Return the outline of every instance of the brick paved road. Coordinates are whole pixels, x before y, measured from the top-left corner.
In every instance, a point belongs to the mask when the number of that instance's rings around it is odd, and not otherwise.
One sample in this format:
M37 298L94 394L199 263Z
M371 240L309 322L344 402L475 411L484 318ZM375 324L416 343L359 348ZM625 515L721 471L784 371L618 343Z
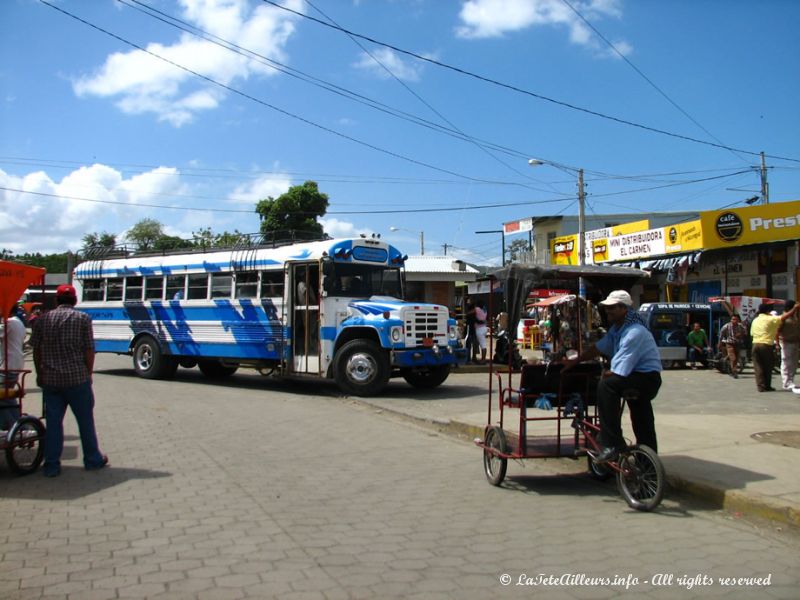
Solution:
M249 375L236 375L227 386L209 384L196 372L180 370L176 382L144 381L133 376L128 358L100 356L96 378L98 428L103 449L110 455L112 468L91 474L80 469L79 446L72 418L68 415L64 475L52 481L39 475L15 479L0 465L0 598L289 598L503 598L507 597L614 598L625 592L623 585L565 585L546 588L516 585L522 577L581 575L631 581L629 593L644 598L731 597L797 598L800 543L792 534L762 530L668 500L656 515L629 512L612 484L599 484L582 475L553 476L559 461L538 461L524 470L512 467L508 488L493 488L483 477L479 450L472 445L427 431L336 395L334 387L276 382ZM719 585L687 589L686 577L770 577L770 586ZM29 396L32 408L39 400L38 391ZM511 585L500 583L504 573L510 575ZM391 393L412 393L397 385Z

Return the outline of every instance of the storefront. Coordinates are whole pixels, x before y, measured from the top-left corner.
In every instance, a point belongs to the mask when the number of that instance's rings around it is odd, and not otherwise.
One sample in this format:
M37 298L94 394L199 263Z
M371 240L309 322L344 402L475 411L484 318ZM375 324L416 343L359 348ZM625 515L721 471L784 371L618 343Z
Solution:
M738 295L796 299L799 295L798 284L798 240L800 236L800 201L795 201L702 212L699 219L658 228L621 233L605 238L587 235L587 258L591 256L593 262L631 266L651 271L653 276L650 281L633 289L632 293L639 303L665 301L705 302L709 297L723 295ZM565 262L575 260L577 256L577 241L557 237L552 248L553 257ZM628 226L639 226L640 222Z

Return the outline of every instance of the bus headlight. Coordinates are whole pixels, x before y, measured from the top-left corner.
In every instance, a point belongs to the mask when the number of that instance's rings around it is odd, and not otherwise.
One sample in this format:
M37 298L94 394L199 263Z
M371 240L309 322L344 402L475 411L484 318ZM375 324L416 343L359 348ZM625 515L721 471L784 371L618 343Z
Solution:
M393 343L400 343L402 340L402 327L392 327L390 333L391 339Z

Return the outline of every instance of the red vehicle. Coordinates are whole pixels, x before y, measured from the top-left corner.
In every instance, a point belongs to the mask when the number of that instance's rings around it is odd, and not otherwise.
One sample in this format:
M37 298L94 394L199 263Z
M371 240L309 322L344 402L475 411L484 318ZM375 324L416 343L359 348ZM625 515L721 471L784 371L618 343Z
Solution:
M3 354L3 368L0 383L0 411L19 411L20 415L16 418L8 429L0 432L0 449L4 450L8 464L13 471L21 475L33 473L38 469L43 459L43 450L45 427L39 418L23 412L23 400L25 396L25 377L32 372L28 370L8 370L8 361L7 336L3 336L3 342L0 346L0 350ZM0 308L5 329L9 313L26 287L31 284L41 281L44 275L44 269L6 261L0 261Z
M563 374L560 362L552 361L548 363L523 365L518 374L510 366L504 373L489 373L488 416L483 439L476 439L475 444L482 448L485 474L491 484L500 486L506 477L508 460L587 456L590 474L602 480L616 474L620 494L632 508L644 511L654 510L663 498L666 477L662 463L655 451L643 445L629 445L617 460L601 464L595 462L594 457L600 448L596 438L600 431L595 400L597 384L602 374L603 365L597 362L583 363ZM530 287L550 281L555 283L583 278L590 293L602 298L613 289L629 288L637 280L648 275L643 271L613 267L593 266L532 266L510 265L491 274L492 282L501 281L504 289L510 329L514 330ZM621 411L626 399L632 398L636 390L625 391ZM578 339L582 340L586 333L578 331ZM497 384L496 394L493 385L496 378Z

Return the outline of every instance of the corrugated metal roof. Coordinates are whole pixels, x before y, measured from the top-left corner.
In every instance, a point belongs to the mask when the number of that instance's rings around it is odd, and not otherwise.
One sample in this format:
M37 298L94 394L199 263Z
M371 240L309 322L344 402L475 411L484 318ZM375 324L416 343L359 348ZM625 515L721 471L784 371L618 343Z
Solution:
M465 274L474 275L480 272L476 269L468 265L462 261L449 256L419 255L417 256L410 256L405 262L405 268L407 273L432 273Z

